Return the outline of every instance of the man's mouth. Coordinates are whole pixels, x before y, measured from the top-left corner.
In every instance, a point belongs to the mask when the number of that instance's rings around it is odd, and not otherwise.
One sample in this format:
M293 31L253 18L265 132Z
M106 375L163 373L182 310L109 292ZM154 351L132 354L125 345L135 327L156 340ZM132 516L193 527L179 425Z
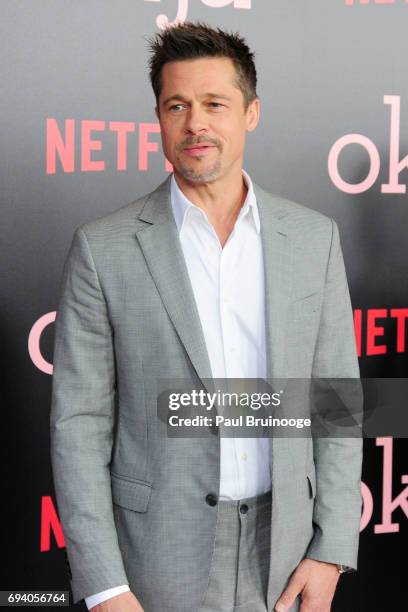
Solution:
M184 148L184 152L189 155L194 156L206 154L211 150L215 148L215 145L211 144L204 144L200 143L196 145L192 145Z

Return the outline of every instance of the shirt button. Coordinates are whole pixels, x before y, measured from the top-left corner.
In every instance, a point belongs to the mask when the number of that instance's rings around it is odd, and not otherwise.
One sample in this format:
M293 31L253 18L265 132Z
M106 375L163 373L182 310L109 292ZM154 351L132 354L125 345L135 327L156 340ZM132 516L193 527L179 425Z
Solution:
M247 455L246 453L242 453L241 458L243 459L241 460L245 460L247 459Z
M231 353L236 352L236 347L230 347L229 350Z

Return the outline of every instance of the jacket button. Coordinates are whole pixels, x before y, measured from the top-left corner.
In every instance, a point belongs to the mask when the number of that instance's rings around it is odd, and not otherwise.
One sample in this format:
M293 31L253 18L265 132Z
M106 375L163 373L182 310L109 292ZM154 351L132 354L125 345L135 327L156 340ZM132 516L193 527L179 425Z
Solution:
M208 493L206 497L206 503L211 506L215 506L216 505L218 500L216 495L212 493Z
M240 511L242 514L246 514L247 513L249 508L248 507L246 504L244 504L240 507Z

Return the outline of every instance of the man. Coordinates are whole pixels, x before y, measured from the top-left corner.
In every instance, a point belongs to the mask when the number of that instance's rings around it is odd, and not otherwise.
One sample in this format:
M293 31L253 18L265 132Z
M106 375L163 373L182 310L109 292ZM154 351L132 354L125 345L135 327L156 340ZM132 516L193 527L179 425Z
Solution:
M261 190L242 168L246 134L257 127L260 109L253 56L242 37L199 23L184 23L164 31L151 42L150 74L166 157L175 170L155 191L76 230L64 270L56 326L51 424L52 460L57 499L70 563L74 603L85 597L88 608L101 611L190 612L289 610L328 611L343 565L356 570L360 513L361 440L348 438L229 438L212 429L207 437L163 437L157 406L160 379L186 380L200 388L210 379L359 378L350 302L337 225L327 216Z

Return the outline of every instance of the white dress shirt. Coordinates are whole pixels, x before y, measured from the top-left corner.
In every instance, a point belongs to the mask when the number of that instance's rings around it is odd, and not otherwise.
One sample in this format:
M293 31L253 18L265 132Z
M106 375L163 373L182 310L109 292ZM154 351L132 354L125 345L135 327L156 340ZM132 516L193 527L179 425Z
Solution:
M213 378L266 378L265 315L264 275L259 213L251 179L246 172L242 170L248 192L233 229L223 248L215 231L203 210L188 199L180 189L173 174L171 180L171 206L202 326ZM271 489L270 454L270 438L248 438L220 437L220 478L219 499L240 499L257 495ZM128 584L101 592L85 599L88 609L113 596L129 589Z

